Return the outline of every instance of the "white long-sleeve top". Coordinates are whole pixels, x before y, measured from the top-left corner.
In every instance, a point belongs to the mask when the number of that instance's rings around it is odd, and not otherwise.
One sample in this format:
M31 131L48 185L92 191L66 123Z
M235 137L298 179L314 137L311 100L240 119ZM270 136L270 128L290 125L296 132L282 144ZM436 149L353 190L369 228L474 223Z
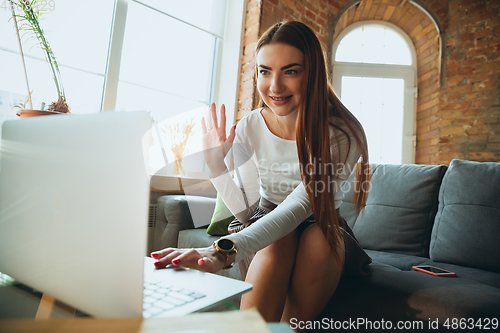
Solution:
M240 232L223 237L231 240L236 244L238 252L236 258L236 262L271 244L291 232L312 213L310 201L300 174L300 168L295 141L282 139L270 132L261 113L262 109L257 109L246 115L238 124L236 128L236 135L232 148L232 152L234 160L234 181L227 169L218 177L211 179L214 186L230 211L242 222L246 222L252 216L261 196L279 206L271 212ZM335 207L338 208L344 195L340 188L355 167L360 155L360 151L353 137L350 138L352 148L348 149L350 139L342 132L331 127L330 134L332 145L332 153L339 157L339 152L345 157L340 159L347 162L342 164L343 169L336 168L338 178L332 178L331 184L307 184L317 191L329 191L335 194ZM348 133L350 133L341 119L332 117L331 121ZM333 139L336 134L338 139Z

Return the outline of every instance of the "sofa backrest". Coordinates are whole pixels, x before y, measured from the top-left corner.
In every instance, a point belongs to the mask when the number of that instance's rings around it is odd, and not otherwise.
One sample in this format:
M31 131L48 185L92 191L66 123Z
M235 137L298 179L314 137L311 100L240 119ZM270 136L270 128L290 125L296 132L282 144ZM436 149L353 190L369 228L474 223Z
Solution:
M352 229L361 246L367 249L428 257L431 232L437 208L437 199L441 182L447 167L443 165L438 166L422 165L402 165L372 164L372 173L371 190L368 196L367 204L358 217L355 216L352 200L354 175L352 175L344 185L344 189L348 191L340 208L340 212Z
M460 160L452 160L441 185L439 196L439 207L436 217L430 245L430 256L433 260L466 266L479 268L496 272L500 272L500 252L499 248L500 230L500 163L486 162L476 162Z

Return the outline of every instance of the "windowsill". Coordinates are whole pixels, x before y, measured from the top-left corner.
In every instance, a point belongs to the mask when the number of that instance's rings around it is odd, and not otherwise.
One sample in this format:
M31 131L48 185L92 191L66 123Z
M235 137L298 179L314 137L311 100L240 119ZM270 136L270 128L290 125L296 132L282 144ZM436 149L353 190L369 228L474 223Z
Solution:
M150 179L150 190L153 192L160 192L176 194L197 195L208 196L215 197L217 193L209 178L195 177L189 177L173 175L153 175Z

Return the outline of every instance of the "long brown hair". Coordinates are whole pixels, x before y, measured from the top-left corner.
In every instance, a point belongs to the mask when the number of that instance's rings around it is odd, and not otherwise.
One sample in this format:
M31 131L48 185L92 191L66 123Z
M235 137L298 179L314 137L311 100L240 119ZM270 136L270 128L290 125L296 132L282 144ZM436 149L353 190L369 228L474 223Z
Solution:
M314 217L333 251L336 259L340 265L341 260L337 250L342 238L337 216L334 199L335 191L315 191L316 184L331 185L332 176L336 182L337 168L347 161L342 159L343 154L347 160L352 143L350 139L353 136L361 152L361 156L356 166L356 174L353 199L357 215L365 205L368 193L368 187L370 175L366 137L360 123L342 103L335 94L330 84L323 50L315 33L306 25L297 21L289 21L275 24L262 35L257 44L255 55L263 46L273 43L284 43L295 47L304 53L304 66L307 77L303 82L302 91L302 99L299 105L296 127L296 140L301 171L301 176L311 202ZM340 152L340 147L333 152L331 146L330 127L334 128L333 140L338 142L338 136L334 134L341 130L349 139L348 152ZM351 135L343 129L332 122L332 117L340 118L346 125ZM328 172L315 172L322 167L321 161L328 166ZM261 100L261 106L265 103Z

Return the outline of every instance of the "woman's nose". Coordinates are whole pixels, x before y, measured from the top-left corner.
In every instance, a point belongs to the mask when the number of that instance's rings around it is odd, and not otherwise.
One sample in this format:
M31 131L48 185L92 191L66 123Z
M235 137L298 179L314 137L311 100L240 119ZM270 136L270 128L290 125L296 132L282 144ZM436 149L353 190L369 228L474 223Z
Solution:
M281 79L279 75L275 75L272 79L270 90L273 93L279 93L283 91L284 89L284 87Z

